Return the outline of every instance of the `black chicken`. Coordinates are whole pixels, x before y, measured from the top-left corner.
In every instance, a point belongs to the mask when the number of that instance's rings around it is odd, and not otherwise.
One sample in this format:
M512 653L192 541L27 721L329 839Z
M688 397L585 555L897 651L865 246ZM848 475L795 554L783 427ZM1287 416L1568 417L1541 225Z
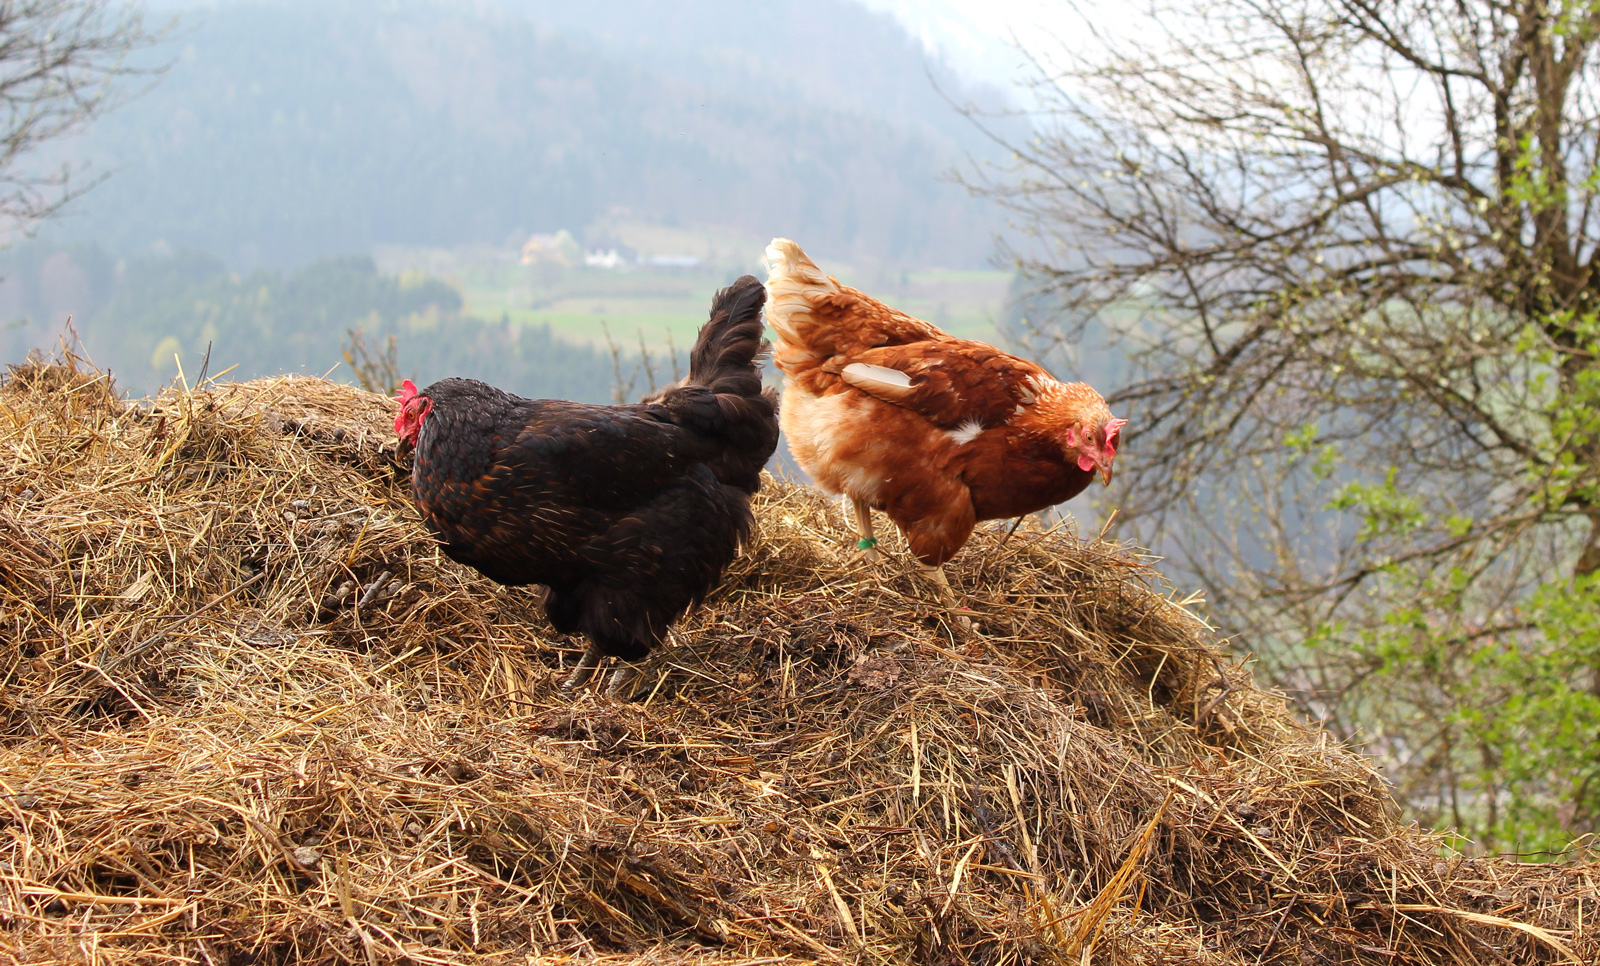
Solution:
M636 662L661 642L670 625L710 592L754 525L749 503L778 438L776 393L762 388L764 286L747 275L717 294L692 351L689 374L682 382L633 405L605 406L558 400L527 400L473 380L447 377L418 392L408 380L403 386L395 426L403 448L414 447L413 492L423 519L451 558L504 585L546 584L545 613L558 632L584 634L591 643L566 687L584 684L605 654ZM632 674L619 669L610 688L614 691Z

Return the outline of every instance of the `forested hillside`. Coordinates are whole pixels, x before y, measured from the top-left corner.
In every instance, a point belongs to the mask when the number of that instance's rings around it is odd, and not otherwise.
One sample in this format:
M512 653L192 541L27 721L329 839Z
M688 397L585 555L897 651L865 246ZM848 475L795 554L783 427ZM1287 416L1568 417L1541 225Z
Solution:
M685 5L670 31L646 46L644 2L601 4L580 13L554 3L481 7L353 0L341 4L245 3L176 10L176 26L149 59L169 68L147 91L100 121L87 135L55 144L47 163L90 158L92 173L111 175L45 231L49 239L96 242L117 253L137 252L158 241L216 254L234 269L295 265L321 255L367 252L376 244L499 244L530 233L581 229L616 210L667 224L724 225L762 237L789 234L827 249L926 264L980 264L988 256L995 219L940 175L984 143L934 87L934 80L964 96L893 21L839 0L794 11L776 4Z
M426 382L451 374L469 374L526 395L609 402L617 373L608 353L555 338L549 327L474 318L464 313L460 293L447 283L420 273L382 275L367 256L329 257L290 272L262 268L245 275L230 273L218 258L190 253L161 253L116 260L97 247L58 249L29 245L0 258L0 318L11 320L0 336L4 359L19 360L30 346L50 345L62 338L82 338L82 351L112 369L119 387L136 394L152 393L175 374L177 356L191 381L209 352L211 375L233 367L233 379L280 372L326 373L341 363L353 331L360 331L368 345L381 349L394 336L399 374ZM634 373L638 359L623 359L622 382ZM355 376L346 365L331 375L350 382ZM74 332L68 337L64 320L74 314ZM664 376L672 363L664 357L657 361Z

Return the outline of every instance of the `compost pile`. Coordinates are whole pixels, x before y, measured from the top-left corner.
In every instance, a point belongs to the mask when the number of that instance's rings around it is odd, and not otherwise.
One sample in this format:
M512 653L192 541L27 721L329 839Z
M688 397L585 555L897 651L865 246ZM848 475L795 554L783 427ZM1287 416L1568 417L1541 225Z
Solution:
M759 535L706 606L686 620L629 702L556 686L583 647L550 631L532 589L503 589L444 558L420 526L394 455L389 400L317 378L283 378L173 390L138 404L118 399L105 375L70 360L13 367L0 390L0 956L21 963L709 963L1483 964L1600 962L1598 870L1459 857L1433 835L1404 824L1367 762L1292 717L1178 600L1136 550L1032 526L981 529L950 574L978 618L975 639L956 637L902 551L875 569L858 561L838 507L802 486L771 483L759 498Z

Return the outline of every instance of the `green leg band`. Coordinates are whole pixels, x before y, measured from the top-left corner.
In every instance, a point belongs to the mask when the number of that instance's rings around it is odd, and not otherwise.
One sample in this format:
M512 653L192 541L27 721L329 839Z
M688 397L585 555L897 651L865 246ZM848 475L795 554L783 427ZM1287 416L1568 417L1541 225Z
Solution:
M878 542L875 537L867 537L859 540L857 545L858 549L865 550L869 550L875 548Z

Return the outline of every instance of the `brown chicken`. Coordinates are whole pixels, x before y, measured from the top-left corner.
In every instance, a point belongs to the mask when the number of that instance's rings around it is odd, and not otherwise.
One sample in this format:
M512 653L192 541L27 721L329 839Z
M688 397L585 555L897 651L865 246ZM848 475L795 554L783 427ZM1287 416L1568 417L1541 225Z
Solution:
M796 462L825 490L851 499L862 550L875 560L871 509L887 512L948 603L954 600L940 567L962 548L977 521L1017 517L1058 504L1082 492L1098 472L1109 485L1119 433L1126 420L1113 418L1102 396L1085 383L1060 383L1041 367L980 342L953 338L930 324L900 312L823 274L794 242L779 237L768 246L767 319L775 333L774 358L785 379L781 424Z

